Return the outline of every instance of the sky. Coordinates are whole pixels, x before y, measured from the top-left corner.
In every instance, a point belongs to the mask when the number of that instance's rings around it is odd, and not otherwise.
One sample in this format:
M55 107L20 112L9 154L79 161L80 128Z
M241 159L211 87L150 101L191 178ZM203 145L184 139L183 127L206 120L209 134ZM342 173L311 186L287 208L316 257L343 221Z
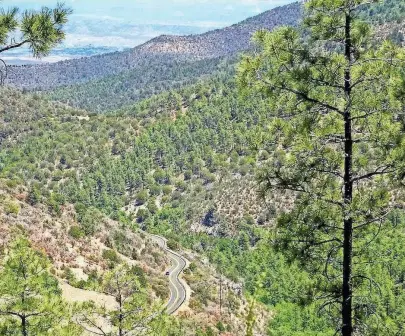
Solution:
M67 36L64 44L55 50L45 61L54 61L106 52L121 50L134 47L154 37L164 34L184 35L202 33L213 29L225 27L278 6L293 2L293 0L65 0L64 2L74 10L66 28ZM17 6L23 9L38 9L42 6L53 7L58 0L2 0L1 7ZM10 61L28 63L32 61L27 50L17 50L9 53L6 57Z

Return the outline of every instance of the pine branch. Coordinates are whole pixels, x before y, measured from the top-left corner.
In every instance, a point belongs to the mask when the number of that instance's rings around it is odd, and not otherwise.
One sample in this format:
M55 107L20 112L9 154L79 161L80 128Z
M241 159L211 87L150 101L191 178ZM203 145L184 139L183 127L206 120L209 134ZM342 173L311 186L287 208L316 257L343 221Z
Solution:
M0 48L0 53L13 49L21 47L25 44L30 42L31 41L27 39L25 40L24 40L18 43L11 44L7 46Z

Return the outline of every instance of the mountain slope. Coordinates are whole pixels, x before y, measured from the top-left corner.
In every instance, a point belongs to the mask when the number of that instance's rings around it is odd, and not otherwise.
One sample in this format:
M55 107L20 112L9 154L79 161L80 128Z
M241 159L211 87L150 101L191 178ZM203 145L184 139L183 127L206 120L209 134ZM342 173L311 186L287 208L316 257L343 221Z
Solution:
M150 286L150 297L167 300L169 289L165 272L169 267L168 259L139 229L142 215L146 217L172 202L173 186L170 194L167 186L153 183L159 190L159 196L142 201L138 192L144 190L137 182L147 184L154 174L147 171L149 163L146 155L138 156L136 165L125 158L132 155L138 138L162 124L169 124L181 112L176 110L176 103L167 104L168 96L163 95L158 99L145 102L129 113L109 115L95 115L43 100L37 96L3 88L0 97L1 115L0 132L2 136L0 152L0 228L3 233L0 239L0 252L15 231L22 232L28 236L36 248L43 250L53 262L53 272L65 282L76 288L97 291L97 280L110 265L122 261L141 267ZM179 313L189 335L197 335L196 329L214 328L220 320L234 334L245 334L244 316L247 303L241 291L240 279L236 278L232 281L220 276L215 269L196 253L182 251L192 263L185 276L192 290L191 298L187 308ZM216 291L222 284L227 297L232 299L232 305L220 301ZM124 174L132 171L130 179L122 180L123 166L131 163L132 167ZM257 335L263 335L268 317L262 319ZM170 239L168 244L172 250L180 248ZM93 298L94 293L79 292L81 296ZM148 143L143 138L142 151L147 149ZM266 310L258 306L258 313L266 315ZM94 191L95 195L87 199L86 193ZM84 188L76 194L75 189L81 184ZM217 313L221 308L227 311L226 315ZM63 284L68 294L73 290ZM107 172L116 174L116 178L111 175L107 176Z
M194 61L172 61L169 65L168 63L150 62L147 67L136 68L114 75L91 81L86 83L62 87L47 92L47 96L53 100L63 102L75 107L97 112L101 112L118 109L127 105L131 105L135 102L165 91L178 89L184 86L196 83L197 81L213 74L225 70L229 65L229 61L219 58Z
M152 65L157 64L170 66L174 62L206 59L232 55L248 48L251 34L259 28L272 29L277 26L284 25L295 25L300 17L301 7L298 3L274 9L230 27L210 32L200 35L193 35L184 37L164 36L159 37L131 50L86 58L65 61L53 64L46 64L31 66L13 67L7 83L17 87L29 89L46 90L60 86L81 83L120 73L131 69L146 70Z

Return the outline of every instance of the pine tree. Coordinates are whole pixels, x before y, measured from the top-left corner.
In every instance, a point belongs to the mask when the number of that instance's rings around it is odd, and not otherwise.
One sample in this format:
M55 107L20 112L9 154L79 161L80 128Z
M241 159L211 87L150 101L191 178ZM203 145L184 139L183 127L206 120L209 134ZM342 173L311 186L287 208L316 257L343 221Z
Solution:
M116 309L110 311L102 307L97 307L90 302L81 314L81 323L88 332L97 335L109 335L124 336L137 334L138 335L159 335L154 333L155 327L160 326L158 332L162 332L164 317L162 311L157 305L153 304L149 301L146 289L141 286L137 270L127 265L121 265L106 274L103 281L102 288L104 293L115 298L116 304ZM99 322L104 320L104 324Z
M288 191L295 200L295 209L281 216L278 222L278 246L290 256L299 260L315 275L322 274L318 282L323 311L338 319L337 328L342 335L365 334L367 316L377 314L366 290L376 290L376 284L364 271L364 266L372 262L367 256L367 250L384 228L386 218L398 201L398 189L403 178L405 156L403 126L401 119L404 107L404 51L387 41L376 46L370 27L360 20L360 9L364 9L371 1L362 0L311 0L306 3L303 30L284 27L273 32L258 31L254 39L261 51L255 56L246 56L240 65L238 77L242 88L261 92L270 99L274 116L269 127L274 137L274 156L258 176L264 192L275 190Z
M24 47L28 47L32 53L33 56L39 58L48 55L53 48L63 41L65 37L65 33L63 29L68 20L68 16L72 13L71 9L67 7L62 3L58 3L54 9L43 7L40 11L28 10L20 14L20 10L15 6L7 10L0 8L0 54L13 49ZM1 60L5 68L1 74L0 83L3 84L7 74L7 68L5 62Z
M31 248L30 243L24 237L15 241L6 255L0 273L0 330L2 335L51 335L55 334L62 335L80 335L81 329L68 318L72 315L71 308L62 299L58 281L49 274L50 264L43 254Z

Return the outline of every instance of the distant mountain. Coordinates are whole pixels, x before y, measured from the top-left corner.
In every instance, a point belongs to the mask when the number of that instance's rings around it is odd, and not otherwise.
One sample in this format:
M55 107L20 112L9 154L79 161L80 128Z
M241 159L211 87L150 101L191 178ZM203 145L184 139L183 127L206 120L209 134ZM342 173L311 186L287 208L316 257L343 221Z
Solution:
M126 50L139 45L155 37L162 35L179 35L200 34L214 28L206 26L181 24L176 25L170 24L134 24L129 21L121 20L116 18L108 17L98 18L98 17L82 15L74 15L68 23L66 27L66 38L62 44L52 51L50 55L42 59L36 59L32 57L28 48L8 51L3 55L3 59L9 64L14 65L34 64L43 63L54 62L109 53Z
M192 35L179 37L166 35L155 38L140 46L130 50L91 57L71 60L50 64L31 65L12 68L8 83L17 87L33 90L47 90L61 86L84 83L133 69L140 71L149 67L151 63L156 64L170 64L174 62L209 59L233 55L248 48L250 39L253 32L259 29L273 29L278 26L285 25L296 25L301 15L301 3L296 3L274 9L227 28L216 30L199 35Z

